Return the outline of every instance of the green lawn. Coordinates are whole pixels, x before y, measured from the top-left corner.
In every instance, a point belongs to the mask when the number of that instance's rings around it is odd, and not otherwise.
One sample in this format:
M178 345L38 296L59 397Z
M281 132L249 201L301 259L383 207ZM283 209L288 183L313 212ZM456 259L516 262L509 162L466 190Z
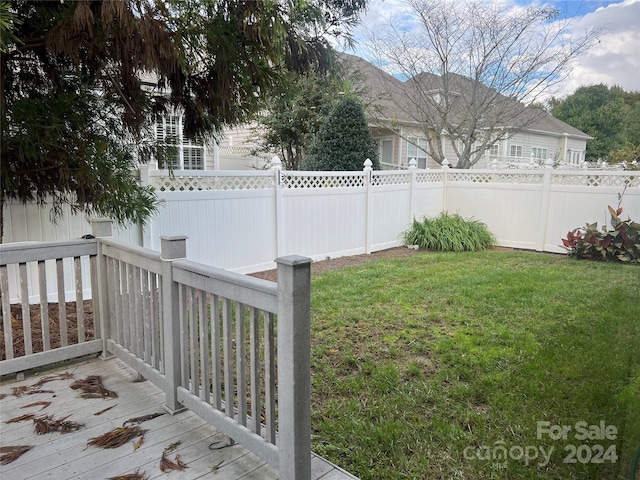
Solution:
M560 256L495 250L476 253L426 253L406 258L379 261L319 275L312 280L312 422L314 451L363 479L628 479L631 459L640 445L640 267L579 261ZM566 438L550 436L567 426Z

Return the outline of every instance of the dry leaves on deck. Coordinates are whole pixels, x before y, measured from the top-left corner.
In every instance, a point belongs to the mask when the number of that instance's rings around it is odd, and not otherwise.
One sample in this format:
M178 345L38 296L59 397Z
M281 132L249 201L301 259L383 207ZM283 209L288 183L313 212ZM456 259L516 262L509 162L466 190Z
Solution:
M83 379L77 380L70 385L70 389L81 390L80 398L117 398L118 394L110 390L106 389L102 383L101 377L97 375L93 375Z
M35 416L35 414L24 414L24 415L17 417L15 417L5 421L6 424L14 423L18 423L19 422L33 419Z
M72 421L65 421L70 415L57 420L51 415L45 415L45 416L34 418L33 420L35 427L35 432L38 434L44 434L59 431L57 432L66 433L84 428L85 424Z
M147 431L137 426L133 427L118 427L100 436L92 438L88 441L88 445L92 445L107 449L120 447L134 438L139 436L143 436Z
M123 427L127 425L128 424L139 424L144 422L158 417L164 415L164 413L152 413L154 414L150 414L138 417L132 418L127 420L123 423Z
M47 407L52 403L48 401L38 401L40 402L35 402L21 407L22 409L29 408L37 406L42 406L41 410Z
M110 410L116 406L118 405L116 404L101 410L95 413L94 412L94 416L97 416L102 414Z
M181 441L179 440L175 442L174 442L167 446L164 450L164 452L170 452L176 450L177 448L181 443Z
M55 392L51 390L43 390L36 388L32 386L21 386L17 387L12 387L12 394L19 398L23 395L28 395L45 393L49 393L54 394Z
M34 447L32 446L4 446L0 448L0 465L6 465L14 461L22 455Z
M63 373L46 376L41 379L37 382L30 386L29 388L40 388L45 384L52 381L59 380L65 380L73 378L72 374L68 372L63 372Z
M110 477L106 480L147 480L148 478L144 472L140 472L139 470L136 470L136 472L130 474L126 474L113 477Z
M179 454L176 454L175 461L171 461L166 455L166 449L162 455L160 463L160 469L163 473L168 470L176 470L183 471L188 466L183 462L181 460Z
M142 445L144 442L144 435L143 435L139 437L139 439L134 442L133 443L133 450L135 451L139 449Z

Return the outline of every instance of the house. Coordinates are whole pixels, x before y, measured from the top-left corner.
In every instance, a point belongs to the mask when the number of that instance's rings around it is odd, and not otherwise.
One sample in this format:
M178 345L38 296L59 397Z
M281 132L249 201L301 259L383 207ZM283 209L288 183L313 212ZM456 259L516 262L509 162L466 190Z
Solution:
M170 165L175 170L243 170L264 169L269 159L263 152L259 152L253 139L255 135L251 127L237 127L227 130L222 139L207 138L196 141L187 139L183 134L183 125L184 117L180 111L172 111L157 118L153 126L153 134L156 144L172 149L166 151L167 158L162 159L154 158L149 159L148 164L154 169L163 169ZM154 74L143 73L141 79L143 84L147 89L152 90L157 88L157 80Z
M429 145L421 122L415 120L424 110L419 113L412 102L429 94L429 100L434 103L439 101L440 77L424 72L410 82L401 80L359 57L341 53L343 63L359 80L365 92L365 104L369 106L368 113L372 134L378 145L381 164L387 168L405 167L411 159L416 159L419 168L439 168L440 164L433 160L429 152ZM542 163L548 159L577 167L585 161L586 142L590 136L541 110L527 108L483 86L484 93L492 94L496 101L509 102L522 111L518 119L518 129L506 124L497 124L498 131L494 135L501 138L488 148L473 168L487 168L493 165L504 167ZM465 148L460 139L443 131L441 135L444 156L453 168L459 163L456 149L460 152ZM470 79L452 73L451 79L462 98L470 94ZM457 114L462 118L465 113L461 108ZM416 85L421 86L421 91L415 92Z
M342 53L340 57L347 70L356 78L365 94L364 101L373 138L378 144L380 162L384 168L406 168L411 159L416 159L418 168L440 168L440 164L432 158L422 122L416 121L415 108L411 99L421 97L408 91L415 83L401 80L359 57ZM488 148L473 168L530 166L543 163L549 159L556 163L577 167L585 161L586 141L592 137L541 110L527 108L487 88L481 87L499 101L513 102L514 107L522 110L517 129L508 124L498 126L500 139ZM211 140L198 144L182 138L182 117L178 114L164 116L155 126L156 140L171 139L170 145L177 147L177 152L172 161L173 168L179 170L234 170L265 169L270 157L257 149L255 125L242 126L227 130L219 141ZM443 132L441 136L444 156L452 168L458 165L458 153L464 149L462 141L454 135ZM417 78L424 91L419 93L429 95L431 100L439 98L439 77L423 72ZM457 75L452 75L462 98L469 90L470 79ZM462 118L465 114L463 107L457 114Z

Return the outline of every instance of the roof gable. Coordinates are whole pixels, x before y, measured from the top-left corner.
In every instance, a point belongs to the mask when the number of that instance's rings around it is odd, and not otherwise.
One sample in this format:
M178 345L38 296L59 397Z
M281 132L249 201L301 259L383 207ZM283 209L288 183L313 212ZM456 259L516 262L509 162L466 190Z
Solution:
M507 97L484 85L475 85L473 79L454 73L447 74L446 78L426 72L421 73L404 81L397 78L369 62L357 56L341 53L340 58L347 71L359 73L366 91L365 102L376 105L368 113L379 120L411 124L422 123L422 118L428 109L424 106L430 102L436 109L439 92L444 91L445 81L447 91L456 93L452 105L448 105L450 115L463 121L473 103L471 98L473 94L481 96L491 102L505 102L511 108L520 110L512 122L502 122L498 119L493 123L502 127L530 131L540 132L557 136L567 135L587 139L593 138L587 134L541 110L527 107L511 98ZM416 102L422 100L421 108L417 108ZM516 124L526 126L518 129Z

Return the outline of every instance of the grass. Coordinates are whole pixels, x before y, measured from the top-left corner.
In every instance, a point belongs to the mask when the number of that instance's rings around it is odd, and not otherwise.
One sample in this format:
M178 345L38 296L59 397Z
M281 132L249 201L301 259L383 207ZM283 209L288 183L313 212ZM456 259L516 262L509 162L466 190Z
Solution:
M576 261L563 256L491 250L477 253L427 253L406 258L380 261L318 275L312 282L312 418L314 451L364 479L508 479L629 479L629 464L640 443L640 269L634 266ZM581 439L575 423L582 421L598 428L602 421L618 430L615 439ZM544 433L538 434L538 422L571 427L566 439L553 439ZM485 457L499 452L498 445L507 448L507 459ZM577 451L576 463L564 463L573 445ZM603 446L602 464L588 461L599 453L597 444ZM521 448L529 454L533 459L519 458ZM540 449L547 453L554 447L546 463Z

